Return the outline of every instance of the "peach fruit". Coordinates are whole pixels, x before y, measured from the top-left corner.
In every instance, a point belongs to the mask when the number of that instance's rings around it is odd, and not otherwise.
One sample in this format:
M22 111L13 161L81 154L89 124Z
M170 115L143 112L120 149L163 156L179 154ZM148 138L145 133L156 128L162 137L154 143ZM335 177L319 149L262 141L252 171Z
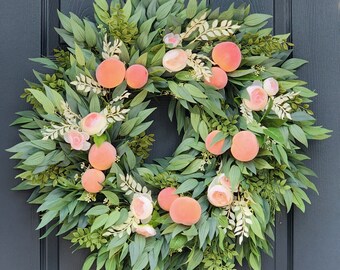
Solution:
M211 153L215 155L220 155L224 153L223 148L225 140L223 139L213 144L212 143L216 135L220 133L221 132L217 130L213 130L215 131L210 132L206 138L205 143L206 149Z
M163 67L170 72L177 72L185 68L187 64L188 58L188 57L185 51L181 49L172 49L165 54L162 61L163 63Z
M116 150L114 146L110 143L108 142L104 142L99 146L98 146L94 144L90 149L88 156L89 161L92 166L96 169L101 170L105 170L109 169L116 160Z
M126 70L125 78L127 83L129 87L135 89L139 89L146 85L146 84L148 80L148 71L143 65L137 64L135 64L131 66Z
M227 75L225 71L218 67L212 67L211 72L212 70L212 75L209 79L209 81L207 80L205 80L205 84L209 85L217 89L222 89L227 85L228 79Z
M241 52L239 48L235 43L231 42L224 42L217 44L213 49L212 54L212 58L215 63L221 67L224 71L229 72L235 71L240 65L241 64L242 56Z
M253 160L257 155L259 151L259 144L255 135L250 131L240 131L233 137L231 147L231 153L235 159L236 159L243 162L247 162Z
M99 64L96 70L96 77L98 82L102 87L109 88L113 88L121 84L124 80L126 71L125 66L123 62L115 58L110 58L103 61L103 62Z
M166 211L169 211L172 204L179 196L180 195L176 194L176 188L172 187L167 187L160 191L160 192L158 195L158 202L161 208Z
M170 208L170 216L174 223L181 224L188 226L190 226L197 223L199 220L201 216L201 212L202 212L200 204L194 199L189 197L180 197L175 200L172 204Z
M102 190L103 186L100 184L104 182L105 178L105 176L103 172L99 170L95 169L87 169L83 175L82 174L81 183L82 185L85 190L90 193L97 193Z

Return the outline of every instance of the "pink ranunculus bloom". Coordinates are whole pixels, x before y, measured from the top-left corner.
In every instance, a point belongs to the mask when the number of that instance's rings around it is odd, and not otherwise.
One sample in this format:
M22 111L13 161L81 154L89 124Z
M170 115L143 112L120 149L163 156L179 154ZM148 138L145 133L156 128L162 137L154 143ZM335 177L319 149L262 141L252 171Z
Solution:
M229 178L223 173L215 177L211 184L209 185L215 184L219 184L224 186L229 189L231 189L231 183ZM235 192L237 191L238 187L237 185L232 191Z
M244 99L244 104L251 110L256 111L260 111L265 109L267 105L268 101L268 95L266 91L261 87L256 85L252 85L246 88L249 95L249 99Z
M266 91L269 96L273 96L277 94L279 90L279 84L277 80L273 78L267 78L263 83L263 87L265 91Z
M107 120L105 116L103 114L95 112L92 112L86 116L80 121L80 125L83 131L90 135L101 135L105 130L107 126Z
M169 33L168 34L164 36L163 41L165 43L168 48L173 48L177 47L180 43L181 42L181 38L179 34Z
M135 232L140 235L144 236L146 238L150 237L155 236L157 232L156 231L151 225L147 224L145 225L136 225L135 228Z
M91 144L86 140L89 140L89 136L88 134L84 132L80 132L76 130L70 130L64 134L64 140L71 145L72 149L79 150L87 151L90 148Z
M151 196L147 194L138 193L133 196L133 199L130 206L131 211L136 218L142 220L142 221L147 219L151 217L153 210L153 205Z
M210 203L213 205L217 207L223 207L227 206L231 204L233 200L233 195L232 191L228 188L220 184L218 184L211 187L209 187L207 196Z

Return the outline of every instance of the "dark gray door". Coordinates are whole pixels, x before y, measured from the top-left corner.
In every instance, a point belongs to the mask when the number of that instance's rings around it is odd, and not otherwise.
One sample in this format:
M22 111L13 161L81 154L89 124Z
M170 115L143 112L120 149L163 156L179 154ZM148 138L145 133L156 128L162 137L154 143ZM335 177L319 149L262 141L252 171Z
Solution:
M311 143L308 153L314 158L309 164L319 176L316 180L320 195L310 194L313 204L307 207L304 215L295 209L291 214L280 213L277 217L276 238L274 258L264 257L263 270L338 270L340 263L340 204L338 200L340 193L340 183L338 179L340 142L340 89L339 85L340 71L340 54L338 50L340 42L340 5L338 0L236 0L237 5L244 2L252 4L252 12L275 14L272 24L276 33L292 32L292 41L297 45L293 56L308 59L310 64L302 68L299 74L303 79L310 82L310 88L317 89L320 94L315 100L313 107L320 122L334 131L332 138L324 142ZM14 112L24 109L26 105L18 98L25 86L24 79L33 79L32 72L33 64L28 61L29 57L49 56L53 47L59 46L61 42L52 28L59 25L56 14L57 8L65 13L72 11L83 16L92 16L92 0L22 0L10 1L0 0L0 30L2 41L0 45L0 81L1 97L0 101L1 133L0 147L2 152L0 156L1 170L0 191L1 196L0 213L0 270L79 270L86 254L79 251L73 254L69 243L53 236L39 242L40 231L34 231L38 224L38 218L35 208L24 203L30 194L9 191L18 182L13 180L17 172L12 169L15 164L3 150L18 142L17 130L8 126L14 118ZM162 130L155 135L159 138L173 138L166 149L156 144L153 156L162 156L170 153L176 144L176 136L170 136L161 131L176 130L164 125L166 118L166 101L158 101L159 112L155 124L162 128L154 128L153 131ZM233 1L225 0L210 0L213 7L227 7Z

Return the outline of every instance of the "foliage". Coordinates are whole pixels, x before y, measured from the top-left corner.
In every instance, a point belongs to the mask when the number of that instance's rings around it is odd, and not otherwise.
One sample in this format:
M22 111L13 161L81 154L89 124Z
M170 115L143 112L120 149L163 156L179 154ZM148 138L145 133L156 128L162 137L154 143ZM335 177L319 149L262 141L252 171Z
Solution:
M308 159L301 149L308 146L309 140L322 140L329 137L329 130L315 124L315 119L309 105L316 93L306 87L306 83L296 77L296 70L307 62L301 59L289 58L292 44L288 40L288 35L273 36L270 28L263 28L270 16L263 14L249 14L249 6L242 5L236 8L233 4L227 11L212 10L202 1L190 0L186 7L183 0L128 0L124 5L115 0L110 5L104 0L94 0L95 23L72 14L66 15L58 12L62 28L55 29L68 46L68 51L55 50L55 61L45 58L31 59L52 71L48 74L34 73L38 82L30 82L22 97L33 106L31 110L19 112L13 125L18 125L22 142L8 149L19 162L17 168L23 171L16 177L23 179L15 190L32 190L29 202L39 205L41 220L38 229L50 224L45 236L58 226L58 235L63 235L79 248L89 248L91 253L84 263L83 270L89 269L94 265L99 269L210 269L235 269L235 265L246 260L253 270L261 269L261 251L270 254L276 212L285 207L289 211L294 205L303 211L309 199L305 191L316 188L309 178L316 176L303 162ZM90 167L87 152L73 150L63 137L69 130L82 131L80 120L93 111L103 115L107 122L103 133L88 137L91 144L99 144L107 140L117 148L117 160L105 174L103 189L96 194L85 192L80 177ZM170 99L168 113L170 120L176 120L178 133L184 137L172 156L158 159L153 163L146 163L154 138L147 130L153 124L149 117L157 108L149 108L150 98L166 94ZM106 89L97 82L95 74L99 62L112 57L118 58L128 66L138 63L147 67L149 74L147 84L140 89L131 89L125 81L114 89ZM202 216L198 223L188 226L173 223L168 212L163 211L154 203L160 190L167 187L176 187L177 193L197 199L202 209ZM229 81L225 89L217 91L203 82L211 77L211 67L215 64L210 58L213 47L222 41L231 41L240 46L243 58L238 70L228 73ZM279 85L279 92L270 99L264 111L253 111L247 108L242 101L247 95L246 90L254 81L262 81L270 77L275 78ZM248 162L241 162L234 159L229 150L233 136L240 130L249 130L256 134L261 149L256 158ZM181 39L179 45L188 57L187 67L179 72L169 72L161 64L168 49L162 40L167 33L177 33ZM144 238L135 231L144 222L133 216L130 205L135 194L150 196L155 210L147 223L155 228L157 236ZM232 205L222 208L214 207L208 202L207 190L214 177L222 173L228 177L234 190ZM218 156L209 153L205 146L205 139L212 130L222 131L219 140L225 139L225 154Z

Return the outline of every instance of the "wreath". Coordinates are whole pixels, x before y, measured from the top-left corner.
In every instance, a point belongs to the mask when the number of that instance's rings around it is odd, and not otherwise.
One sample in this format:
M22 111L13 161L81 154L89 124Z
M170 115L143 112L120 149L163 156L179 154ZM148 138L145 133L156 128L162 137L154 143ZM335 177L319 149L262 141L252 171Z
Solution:
M37 82L31 83L22 96L34 108L21 112L13 124L20 126L20 143L9 149L19 161L17 168L23 171L17 176L23 181L14 189L33 191L28 203L38 204L41 221L37 230L49 225L43 238L58 227L58 235L64 235L78 248L90 249L90 254L82 265L84 270L96 265L96 269L233 269L245 259L252 269L261 269L261 251L271 254L275 215L283 206L289 211L294 204L304 212L306 203L310 202L305 192L308 188L316 191L316 186L307 178L315 174L302 163L309 158L302 152L310 140L320 140L329 137L329 130L316 125L309 103L316 93L306 88L306 82L298 79L294 71L307 61L290 57L292 44L288 41L289 35L272 35L272 28L264 28L271 16L263 14L249 14L249 6L232 6L226 11L212 10L202 1L190 0L186 7L183 0L129 0L124 4L117 0L113 0L110 6L105 0L94 0L95 23L72 14L68 16L58 12L62 28L56 30L67 45L67 50L54 50L55 59L44 58L32 59L53 71L49 75L34 71ZM182 140L172 156L158 159L152 164L147 159L155 137L147 132L152 122L149 117L157 108L150 107L150 99L166 95L169 100L168 117L177 123L177 130Z

